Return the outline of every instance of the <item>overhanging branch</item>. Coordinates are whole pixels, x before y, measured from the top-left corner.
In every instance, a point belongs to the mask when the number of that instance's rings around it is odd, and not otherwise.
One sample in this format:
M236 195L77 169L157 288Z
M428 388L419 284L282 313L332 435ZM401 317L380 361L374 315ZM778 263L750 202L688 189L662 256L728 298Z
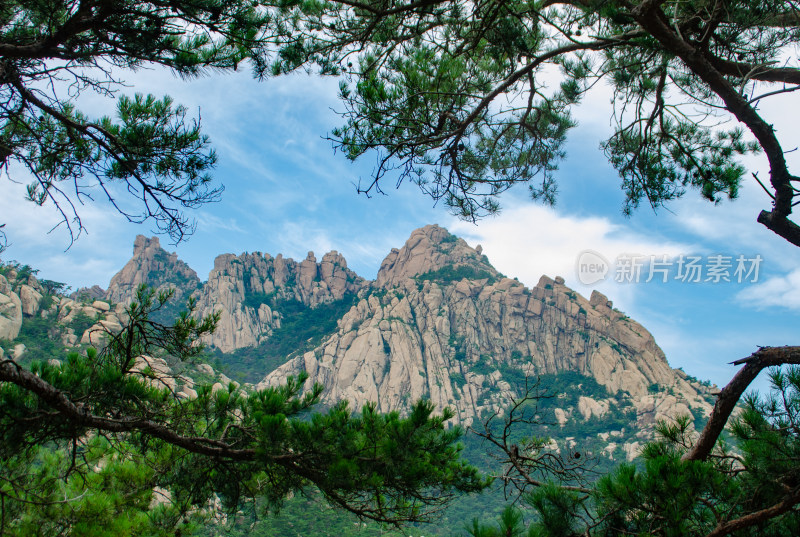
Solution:
M793 224L787 219L792 212L794 192L791 182L799 179L789 173L783 149L775 133L774 128L763 119L756 110L727 80L724 73L717 69L704 52L685 40L672 29L666 16L660 9L658 0L645 0L632 10L632 14L640 26L652 35L669 52L675 55L724 102L725 108L750 130L767 156L770 167L770 181L774 192L772 216L759 216L759 221L793 244L800 245L800 232L792 229Z
M734 365L744 365L720 393L707 423L693 447L683 457L684 461L697 460L702 460L708 457L727 423L730 416L745 391L760 372L765 368L789 364L800 364L800 346L785 346L783 347L764 347L755 352L748 357L735 361Z
M721 537L766 521L789 511L800 502L800 491L796 491L788 495L780 502L770 507L757 511L736 519L726 522L720 524L710 533L705 537Z
M10 382L34 394L49 406L56 410L66 419L81 427L91 428L116 433L140 432L159 439L193 453L223 459L238 461L252 461L256 459L256 451L252 449L234 449L225 442L201 437L191 437L183 436L163 425L146 419L129 417L111 418L94 415L74 403L67 395L36 375L9 360L0 362L0 381Z

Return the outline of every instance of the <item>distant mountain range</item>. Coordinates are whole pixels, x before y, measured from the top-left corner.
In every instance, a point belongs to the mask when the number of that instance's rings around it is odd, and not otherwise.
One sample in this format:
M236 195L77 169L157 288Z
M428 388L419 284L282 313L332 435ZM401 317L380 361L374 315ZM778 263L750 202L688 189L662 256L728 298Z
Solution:
M113 277L107 290L96 287L77 291L72 298L127 304L141 283L176 291L174 305L163 315L174 315L191 295L197 299L199 314L222 313L216 333L207 342L214 351L211 362L233 378L259 387L278 384L289 375L304 371L326 387L324 402L330 405L345 398L357 408L367 401L376 402L380 411L402 410L422 396L456 411L455 421L467 425L502 409L511 397L519 394L526 379L542 378L542 387L562 390L546 412L555 436L589 422L607 422L609 431L595 425L590 427L606 444L602 448L609 458L632 458L641 442L651 437L654 421L687 413L702 421L710 410L714 388L670 367L650 332L615 308L605 296L595 291L588 300L564 285L564 278L543 276L532 289L496 271L478 245L474 248L442 227L431 225L414 231L402 249L391 249L372 282L348 269L345 258L335 251L326 253L319 262L311 251L303 262L259 252L218 256L206 283L176 255L162 249L157 238L136 237L132 259ZM88 338L76 333L76 343Z
M124 310L140 284L174 290L175 299L160 315L167 321L182 309L190 295L196 298L198 315L220 312L220 323L209 343L209 366L185 372L188 397L197 378L225 384L233 378L247 389L279 384L288 376L307 371L310 383L324 384L324 405L348 399L354 408L373 401L381 412L403 410L420 398L430 398L438 408L454 409L456 422L467 426L499 412L530 382L539 379L541 388L556 396L541 407L543 428L562 447L581 438L609 460L632 459L641 443L651 438L655 421L688 413L699 424L708 415L716 388L671 368L649 331L616 309L604 295L594 291L588 300L565 286L563 278L543 276L533 289L496 271L478 245L474 248L442 227L431 225L414 231L402 249L391 249L372 282L349 270L342 254L327 252L318 263L312 251L302 262L258 252L218 256L206 283L175 254L162 249L157 238L136 237L132 259L112 278L107 291L98 286L78 290L69 297L50 293L27 267L4 266L0 274L0 340L8 353L21 358L26 348L51 349L54 344L72 348L101 343L98 329L119 330L126 321Z

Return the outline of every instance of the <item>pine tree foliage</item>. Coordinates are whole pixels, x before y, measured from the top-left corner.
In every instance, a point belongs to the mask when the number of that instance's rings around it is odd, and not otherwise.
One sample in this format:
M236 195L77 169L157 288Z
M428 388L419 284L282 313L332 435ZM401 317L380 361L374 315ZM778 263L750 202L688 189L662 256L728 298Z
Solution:
M518 182L530 182L532 196L552 203L556 189L556 171L568 132L575 124L571 111L593 85L609 84L615 93L610 108L614 133L600 145L621 176L628 212L645 202L656 208L694 188L713 203L737 196L747 169L735 160L738 155L763 151L771 166L768 182L755 177L774 199L774 206L758 220L789 241L800 246L800 229L789 220L798 180L788 169L783 151L793 148L791 139L782 141L758 108L767 98L796 90L800 81L795 48L800 32L796 1L562 0L512 0L467 2L462 0L385 0L376 2L297 0L275 4L283 17L277 57L270 63L273 74L316 65L321 73L342 73L341 91L346 124L332 133L333 142L352 160L374 149L380 155L373 179L364 186L366 192L379 190L382 176L395 169L400 180L412 180L463 217L473 219L497 209L496 195Z
M582 491L566 485L562 476L552 472L548 481L530 484L522 496L529 509L523 511L509 507L496 525L474 521L468 532L471 536L520 535L556 537L639 535L673 537L686 536L791 536L800 533L800 481L798 477L800 457L800 369L794 366L786 370L775 369L770 374L773 390L766 396L750 395L745 398L743 410L732 420L729 440L719 442L710 457L701 460L686 458L698 436L687 417L657 424L658 439L646 445L637 463L625 463Z
M70 525L69 535L83 535L53 504L53 495L63 492L66 499L84 494L110 504L107 512L144 511L155 487L170 491L173 506L185 510L205 506L216 497L231 511L247 498L264 498L267 506L278 507L286 496L314 485L329 502L365 518L396 524L427 520L459 493L480 491L488 482L460 459L459 428L445 428L450 412L435 416L430 401L419 401L405 418L396 413L380 414L369 404L356 414L344 402L323 413L313 412L323 388L317 384L304 392L305 375L288 379L285 385L247 394L231 386L215 392L210 385L198 386L196 398L180 398L161 373L150 367L134 367L138 360L157 357L173 363L197 358L203 349L197 342L215 326L216 318L195 319L191 307L170 327L151 321L149 316L163 306L171 296L142 289L127 311L130 321L121 333L109 336L110 342L100 353L90 347L85 355L73 353L62 364L38 361L28 371L9 359L0 362L0 453L4 466L0 497L4 510L0 515L3 525L24 534L24 517L17 517L14 510L30 513L31 498L54 513L56 522ZM96 495L110 486L103 479L126 481L131 496ZM83 501L76 513L65 506L72 518L85 517ZM34 461L40 456L54 459L43 466ZM106 455L97 456L99 438Z
M182 211L217 199L222 189L213 183L209 173L217 158L201 128L199 120L188 117L186 108L175 104L171 98L140 94L118 96L115 116L93 117L78 110L75 100L87 90L111 98L122 86L121 73L153 65L165 66L181 77L192 77L214 70L234 69L255 49L268 18L252 3L211 0L166 2L42 0L4 2L0 8L0 169L19 182L28 174L34 179L27 188L28 199L37 204L53 203L74 239L83 229L77 207L96 196L103 196L131 221L153 220L158 229L177 241L193 231L193 223Z
M572 111L593 85L609 84L615 94L610 109L614 133L600 145L621 176L628 212L645 202L655 208L694 189L713 202L736 197L747 171L736 156L762 151L770 164L769 178L754 177L775 201L758 221L793 244L800 245L800 228L790 220L799 181L790 171L784 153L794 143L778 135L759 108L766 99L797 90L800 77L794 48L800 28L795 0L706 0L695 2L672 0L336 0L109 2L97 0L46 0L37 2L5 2L0 10L0 163L7 172L16 161L35 177L27 194L36 203L53 202L73 231L81 231L76 206L94 192L100 192L132 220L154 219L160 229L178 240L193 227L181 210L216 199L221 189L208 176L216 158L198 124L168 97L120 96L115 117L96 118L77 110L74 97L86 91L114 95L125 71L151 65L165 66L184 78L248 63L260 78L301 70L339 77L345 124L329 133L336 147L353 160L373 151L379 155L373 176L359 188L368 193L380 192L386 175L413 182L463 218L474 219L498 209L497 195L518 183L529 183L532 197L553 203L557 189L556 172L568 133L575 124ZM127 190L139 201L135 212L121 194Z
M110 537L139 535L162 536L175 536L175 530L190 531L196 524L210 518L204 513L184 514L179 506L158 502L160 495L154 490L157 472L165 472L169 457L159 457L153 451L141 457L129 445L114 446L104 437L92 436L72 443L52 442L11 454L6 449L0 465L3 480L0 486L0 534L17 537L63 535Z

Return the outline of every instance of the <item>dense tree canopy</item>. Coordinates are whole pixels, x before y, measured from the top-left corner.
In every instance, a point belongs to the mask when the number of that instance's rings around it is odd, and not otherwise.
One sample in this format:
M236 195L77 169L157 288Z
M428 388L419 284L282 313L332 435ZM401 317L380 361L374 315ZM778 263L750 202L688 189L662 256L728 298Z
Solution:
M434 415L432 402L418 402L405 418L396 413L380 414L369 404L356 414L343 402L324 413L312 412L323 388L318 385L302 394L305 377L291 378L281 387L246 393L231 385L215 391L209 383L198 388L197 398L181 398L154 366L135 367L140 360L166 359L169 363L197 359L203 348L196 342L215 325L214 317L199 321L186 312L170 327L150 319L169 297L141 289L136 300L128 309L129 320L123 332L108 335L102 353L90 347L86 354L71 353L65 362L54 364L42 359L28 369L7 358L0 361L0 532L23 536L33 516L47 517L46 509L52 509L53 524L66 524L73 533L78 523L102 528L103 520L92 521L80 500L84 492L97 493L131 472L124 500L103 499L119 507L102 511L113 520L127 510L146 513L155 486L170 491L173 506L186 512L192 507L203 507L217 495L230 510L247 498L265 498L268 505L279 505L287 495L314 485L329 502L365 518L396 524L426 520L459 493L479 491L487 485L476 469L460 460L459 429L443 426L452 414ZM143 515L142 525L153 521L151 515ZM42 507L31 513L30 504ZM52 446L65 448L53 453Z
M793 142L780 138L758 108L765 98L797 89L800 77L793 46L798 38L798 14L795 1L541 0L432 0L223 2L216 0L155 2L55 0L5 3L0 13L0 163L8 173L11 163L22 163L34 177L28 196L36 203L55 202L69 227L81 230L76 207L97 186L115 204L126 191L140 200L137 213L121 202L117 207L133 220L152 218L177 240L192 228L181 209L215 199L220 192L207 175L216 158L197 122L167 97L120 96L115 118L94 118L76 109L73 97L88 89L111 95L125 70L157 63L184 77L233 68L246 61L261 78L301 69L340 76L345 124L329 135L352 160L374 149L380 155L373 178L361 187L367 193L381 190L386 174L395 171L397 180L410 180L463 217L473 219L497 210L497 195L518 182L530 182L532 196L552 202L556 191L556 170L572 120L571 110L598 81L612 86L614 132L601 146L620 174L628 211L645 201L656 207L695 187L712 202L737 195L746 171L735 155L763 150L770 167L770 178L754 177L775 201L759 215L759 221L790 242L800 245L800 230L790 219L797 190L783 153Z

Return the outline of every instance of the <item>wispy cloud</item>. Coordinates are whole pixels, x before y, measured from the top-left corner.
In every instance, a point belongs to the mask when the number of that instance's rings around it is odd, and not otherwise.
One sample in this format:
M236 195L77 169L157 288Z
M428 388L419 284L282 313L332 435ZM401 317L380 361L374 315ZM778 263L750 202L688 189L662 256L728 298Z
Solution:
M234 233L246 233L246 230L240 226L235 217L220 217L208 211L200 211L196 213L198 225L198 229L205 232L220 231Z
M76 287L97 284L106 285L111 275L121 268L131 253L133 235L137 232L146 234L148 228L131 224L109 206L101 202L87 203L77 208L86 231L70 246L69 235L58 214L50 202L41 207L24 200L24 185L3 181L0 185L0 223L5 223L10 246L3 256L4 260L15 259L41 270L41 277L66 282Z
M762 283L748 287L738 294L737 298L745 304L759 309L763 309L772 307L790 309L800 311L800 269L796 269L783 276L771 277Z

